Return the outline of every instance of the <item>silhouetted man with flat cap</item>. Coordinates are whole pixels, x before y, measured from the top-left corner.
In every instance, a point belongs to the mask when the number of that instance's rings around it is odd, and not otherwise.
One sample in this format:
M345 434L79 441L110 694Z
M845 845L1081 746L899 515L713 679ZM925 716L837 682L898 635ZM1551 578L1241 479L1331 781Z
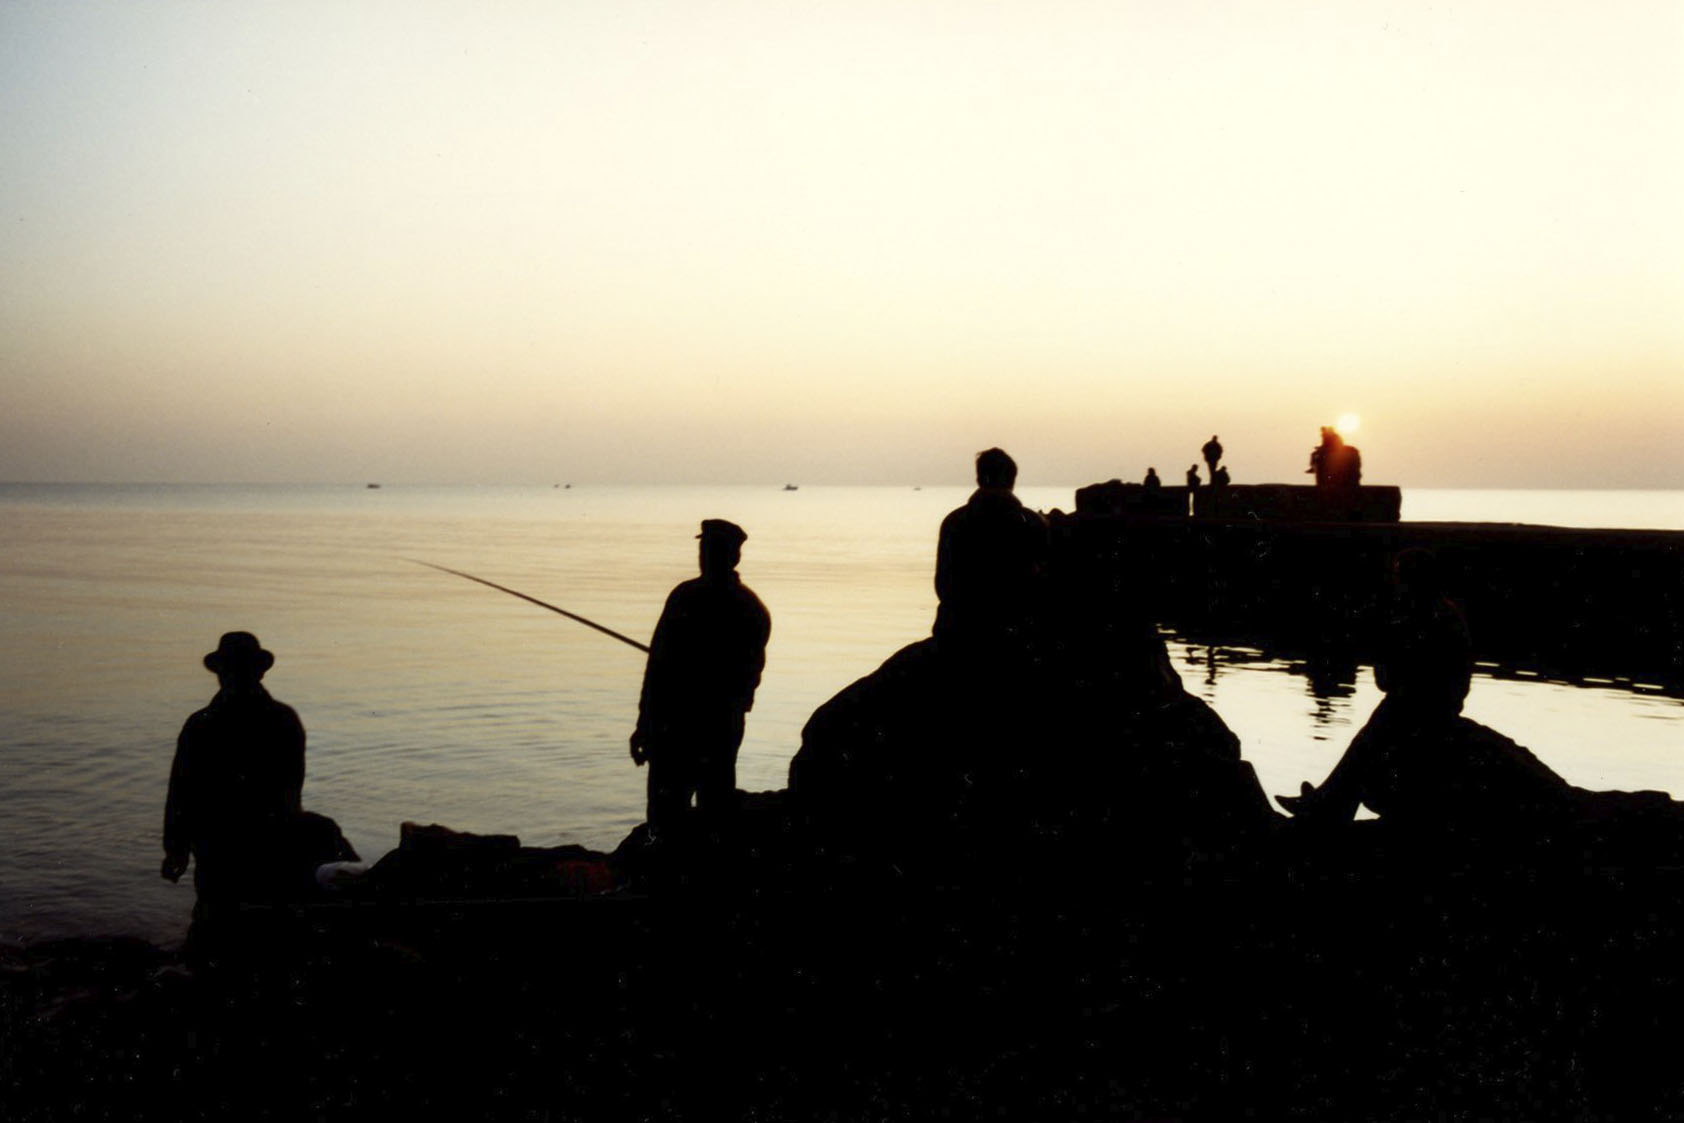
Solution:
M224 633L216 650L203 657L203 665L218 676L220 689L209 705L189 717L179 736L171 771L165 814L162 877L176 882L194 859L194 882L201 901L217 899L261 900L294 895L309 888L318 863L356 857L331 820L301 810L301 792L305 770L305 732L295 710L275 700L260 682L275 660L248 631Z
M736 797L735 764L744 730L744 715L750 710L762 674L770 628L769 612L736 572L746 532L730 521L711 519L701 523L699 557L700 575L677 586L669 595L651 641L642 690L637 727L630 739L631 756L636 765L648 764L648 822L657 835L684 820L693 795L699 812L710 815L730 810Z

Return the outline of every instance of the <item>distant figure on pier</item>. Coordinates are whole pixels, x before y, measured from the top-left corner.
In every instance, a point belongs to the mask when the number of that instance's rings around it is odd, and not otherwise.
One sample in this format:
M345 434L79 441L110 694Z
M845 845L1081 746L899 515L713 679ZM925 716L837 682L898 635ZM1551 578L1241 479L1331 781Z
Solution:
M330 819L301 810L301 791L305 770L305 732L295 710L275 700L260 683L275 659L250 632L224 633L216 650L204 656L203 665L217 675L220 689L208 706L191 715L180 732L172 765L164 819L162 877L175 883L194 860L194 883L201 901L261 901L295 897L313 890L315 869L325 862L358 858Z
M1211 482L1212 487L1222 487L1227 486L1230 482L1230 476L1226 466L1219 466L1213 470Z
M699 553L700 575L677 586L668 597L651 641L639 706L639 719L630 739L631 758L638 767L648 763L648 823L656 835L679 826L686 817L693 796L698 811L709 816L732 810L736 794L735 762L744 731L744 715L750 710L762 675L771 619L762 602L741 580L736 571L746 533L730 521L711 519L701 522Z
M1460 608L1446 596L1436 557L1424 549L1406 549L1394 563L1394 610L1374 679L1386 696L1319 788L1304 782L1298 797L1276 797L1279 803L1298 818L1339 821L1350 820L1360 802L1384 818L1422 824L1466 826L1566 808L1572 789L1527 750L1491 730L1460 717L1472 676L1471 639Z
M1191 490L1197 490L1201 485L1201 478L1196 464L1189 466L1186 475L1186 486Z
M1155 467L1149 467L1143 481L1143 485L1146 489L1155 490L1161 488L1161 480L1156 472Z
M1311 452L1307 473L1314 476L1316 486L1344 488L1359 486L1361 481L1361 453L1356 447L1347 445L1333 427L1324 425L1321 429L1321 442Z
M1215 471L1222 458L1224 450L1215 434L1201 447L1202 456L1214 480Z
M976 455L976 489L964 505L950 513L942 522L938 539L935 586L939 602L934 631L937 644L951 654L983 649L1027 648L1039 610L1049 545L1047 523L1039 513L1026 509L1013 493L1018 467L1009 455L996 447Z

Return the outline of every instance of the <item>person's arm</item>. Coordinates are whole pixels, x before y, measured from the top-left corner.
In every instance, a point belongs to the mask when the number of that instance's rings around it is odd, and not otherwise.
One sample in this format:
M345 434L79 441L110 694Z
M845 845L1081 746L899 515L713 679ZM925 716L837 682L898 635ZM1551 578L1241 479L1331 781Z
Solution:
M188 867L194 826L192 816L195 800L191 789L195 779L191 768L192 744L190 719L179 734L169 779L163 829L164 856L159 875L172 882L177 882Z
M641 766L647 761L647 720L654 708L656 695L659 690L670 629L670 619L674 610L675 589L666 601L651 638L639 700L637 723L629 739L630 756L635 765Z
M1296 818L1317 822L1347 822L1353 819L1362 800L1363 788L1377 765L1377 754L1383 751L1381 742L1366 725L1355 737L1319 788L1304 781L1297 796L1276 796L1276 803Z
M753 625L754 631L750 654L743 708L745 713L752 710L754 698L763 675L771 627L770 615L758 597L752 597L751 607L754 619Z
M295 711L285 706L287 740L283 774L285 807L289 813L296 815L302 812L302 788L305 776L305 761L306 741L305 730Z

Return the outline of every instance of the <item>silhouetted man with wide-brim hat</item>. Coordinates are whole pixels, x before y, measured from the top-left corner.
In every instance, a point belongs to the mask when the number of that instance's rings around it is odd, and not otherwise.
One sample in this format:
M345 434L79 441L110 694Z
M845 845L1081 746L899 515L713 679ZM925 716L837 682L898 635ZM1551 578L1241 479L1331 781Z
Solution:
M746 532L726 519L703 520L699 537L700 575L677 586L668 597L652 638L642 690L637 727L629 740L633 762L648 766L648 822L657 835L685 821L693 796L699 813L711 816L731 810L736 796L735 763L750 708L763 671L770 628L770 613L736 573Z
M260 683L275 659L250 632L224 633L216 650L204 656L204 667L217 675L220 689L208 706L193 714L181 729L172 766L165 812L163 878L178 881L192 857L200 901L260 901L295 896L307 890L319 862L357 858L330 819L301 811L301 792L305 769L305 731L294 709L274 699Z

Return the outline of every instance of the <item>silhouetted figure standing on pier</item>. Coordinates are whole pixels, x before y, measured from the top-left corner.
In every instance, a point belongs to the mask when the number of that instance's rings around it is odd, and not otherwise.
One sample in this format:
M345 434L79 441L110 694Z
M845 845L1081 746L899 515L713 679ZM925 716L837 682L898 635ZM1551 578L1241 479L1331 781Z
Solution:
M1186 474L1186 486L1191 490L1197 490L1201 485L1201 478L1196 464L1190 466Z
M1143 486L1150 490L1158 490L1161 486L1161 480L1156 472L1155 467L1149 467L1143 481Z
M185 872L191 855L195 864L194 882L201 901L266 900L295 896L312 888L314 870L323 862L357 858L330 819L301 811L301 791L305 770L305 732L295 710L275 700L260 683L275 659L250 632L224 633L216 650L203 657L204 667L216 674L221 688L208 706L189 717L180 734L171 770L165 814L161 876L173 882Z
M934 583L939 601L934 631L938 645L951 654L977 649L1027 648L1035 629L1048 555L1048 528L1041 514L1025 508L1013 493L1018 468L1010 456L996 447L978 454L976 464L977 487L965 505L951 512L940 526Z
M1215 434L1201 447L1202 456L1213 478L1217 467L1222 458L1224 450Z
M699 812L712 815L731 810L736 796L735 763L744 730L744 715L750 710L762 674L770 628L769 612L736 573L746 532L731 522L711 518L701 523L699 554L700 576L680 584L670 593L652 638L641 695L637 727L630 739L631 756L636 765L648 764L648 822L657 834L684 821L693 795Z

